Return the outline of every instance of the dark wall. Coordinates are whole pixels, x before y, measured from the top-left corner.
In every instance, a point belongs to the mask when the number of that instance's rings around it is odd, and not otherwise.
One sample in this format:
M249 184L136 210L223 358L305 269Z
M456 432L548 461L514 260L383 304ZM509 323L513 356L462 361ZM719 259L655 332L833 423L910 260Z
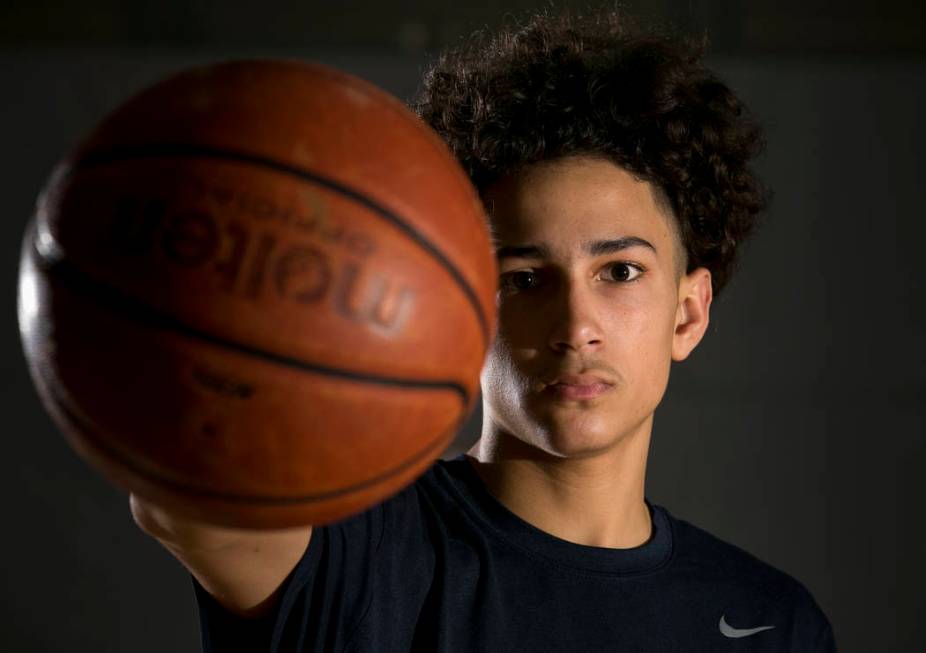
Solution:
M377 0L344 0L335 3L316 0L145 0L87 0L77 3L60 0L6 0L0 7L0 43L34 47L71 46L135 47L148 45L219 50L246 47L359 47L400 50L412 53L445 46L482 27L493 28L521 14L552 5L583 11L591 6L619 4L602 0L471 0L464 3L453 0L403 0L394 3ZM922 38L926 17L926 4L907 0L623 0L618 3L646 22L669 23L690 33L707 33L714 51L728 55L775 54L926 54L926 39Z
M666 401L657 414L648 479L648 495L678 515L741 546L804 581L830 617L843 651L911 651L922 643L919 590L926 566L919 552L923 541L924 451L924 275L919 251L926 234L918 177L925 170L922 116L926 110L926 64L922 60L754 56L716 59L716 66L753 106L768 127L769 149L761 165L776 194L766 225L749 248L740 275L715 307L710 334L691 360L675 368ZM0 292L7 310L0 319L0 359L7 454L0 482L7 525L3 542L4 578L0 640L7 651L198 651L196 619L188 577L172 558L133 527L125 499L70 452L44 413L28 379L18 341L14 307L19 239L36 195L55 160L108 109L132 91L184 65L230 56L232 49L194 54L178 49L71 49L42 52L34 48L0 53L0 142L5 218L0 235ZM360 74L403 97L414 90L423 58L374 50L363 54L303 52ZM253 47L247 53L276 54Z

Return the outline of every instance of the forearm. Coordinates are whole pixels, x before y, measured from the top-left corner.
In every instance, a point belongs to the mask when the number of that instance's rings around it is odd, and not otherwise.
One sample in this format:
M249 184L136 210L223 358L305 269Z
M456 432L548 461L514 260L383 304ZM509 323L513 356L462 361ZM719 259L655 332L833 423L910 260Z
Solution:
M156 539L185 566L203 587L224 607L233 613L248 617L260 616L273 608L283 582L298 562L305 550L311 534L311 527L261 531L227 528L197 522L181 517L132 494L130 503L133 517L141 530Z

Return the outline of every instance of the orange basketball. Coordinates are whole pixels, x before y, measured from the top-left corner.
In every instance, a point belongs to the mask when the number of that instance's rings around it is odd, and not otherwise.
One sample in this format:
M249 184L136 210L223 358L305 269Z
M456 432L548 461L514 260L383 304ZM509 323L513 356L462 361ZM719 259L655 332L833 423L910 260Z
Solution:
M406 486L438 457L474 406L481 366L494 331L496 268L481 204L464 172L438 137L395 98L357 78L320 65L286 61L244 61L189 70L147 89L116 110L59 165L41 196L26 231L20 268L19 317L25 352L43 403L74 448L118 485L190 517L235 527L280 527L335 520L373 504Z

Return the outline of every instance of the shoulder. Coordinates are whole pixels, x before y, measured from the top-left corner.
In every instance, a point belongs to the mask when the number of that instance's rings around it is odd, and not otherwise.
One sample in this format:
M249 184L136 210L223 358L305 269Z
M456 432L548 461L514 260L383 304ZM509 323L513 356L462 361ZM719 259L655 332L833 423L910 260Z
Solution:
M471 495L470 480L471 472L465 459L460 457L450 460L439 459L409 486L382 504L389 511L412 511L424 517L446 518L448 511L454 513L461 503L472 499Z
M675 564L698 569L701 574L718 583L744 586L772 595L797 594L808 591L797 579L731 542L726 541L686 520L678 518L666 511L674 531L675 549Z
M804 638L812 637L821 641L821 650L829 650L825 642L832 641L832 629L828 619L807 587L795 577L761 559L737 545L728 542L685 520L674 517L667 511L674 533L673 567L676 574L707 587L726 605L762 607L763 611L775 613L789 622L795 632L803 633Z
M453 489L453 477L459 470L451 462L438 460L411 483L393 495L359 513L339 521L315 529L319 534L316 548L321 548L326 541L331 545L338 545L343 551L360 549L364 555L374 554L391 543L401 541L405 547L416 541L426 540L430 523L445 520L458 500Z

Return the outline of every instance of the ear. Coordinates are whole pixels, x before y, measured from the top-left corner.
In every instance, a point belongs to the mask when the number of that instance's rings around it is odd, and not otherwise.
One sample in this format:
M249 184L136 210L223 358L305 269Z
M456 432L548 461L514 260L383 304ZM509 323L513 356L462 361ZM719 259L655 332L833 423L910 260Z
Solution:
M705 268L698 268L680 278L679 291L672 347L672 360L677 361L685 360L691 352L700 342L708 327L710 308L713 296L710 271Z

